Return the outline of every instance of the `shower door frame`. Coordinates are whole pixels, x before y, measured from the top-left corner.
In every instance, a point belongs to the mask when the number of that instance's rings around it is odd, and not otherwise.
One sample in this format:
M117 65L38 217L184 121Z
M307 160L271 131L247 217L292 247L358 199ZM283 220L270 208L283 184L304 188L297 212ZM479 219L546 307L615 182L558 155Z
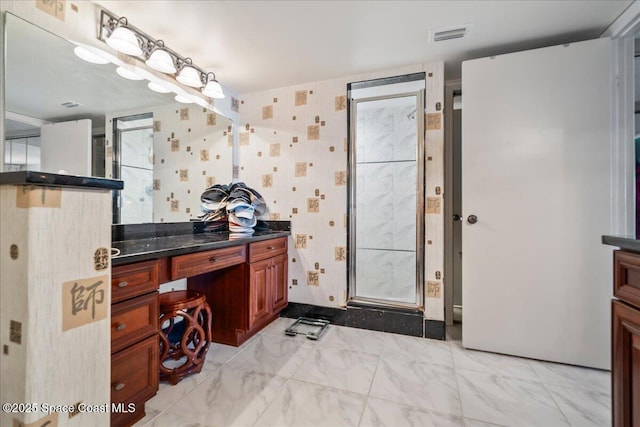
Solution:
M425 88L416 91L354 99L349 98L349 108L348 181L348 253L347 266L348 278L347 302L366 305L424 310L424 273L425 255L424 250L425 228L425 121L424 117L425 99ZM416 146L416 162L418 167L416 183L416 271L415 302L411 303L378 298L358 296L357 291L356 264L356 232L357 228L356 209L357 165L356 161L357 121L357 107L359 103L389 99L400 98L414 96L416 100L417 139Z
M122 136L123 132L134 131L145 129L153 129L153 124L120 129L118 123L149 119L153 122L153 112L143 113L119 117L113 119L112 138L113 142L112 157L112 175L113 179L122 179ZM121 224L122 216L122 190L114 190L112 193L112 214L113 224Z

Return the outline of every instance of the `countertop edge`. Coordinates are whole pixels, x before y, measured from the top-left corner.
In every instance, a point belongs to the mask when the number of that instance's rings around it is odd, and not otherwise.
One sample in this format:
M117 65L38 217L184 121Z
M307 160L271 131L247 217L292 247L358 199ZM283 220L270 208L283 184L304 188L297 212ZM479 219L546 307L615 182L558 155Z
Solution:
M0 173L0 185L37 185L61 187L80 188L90 190L95 189L120 190L124 188L124 182L120 180L109 179L105 178L73 175L65 175L45 172L29 171L18 171L16 172L6 172Z
M640 240L630 237L626 236L622 236L602 235L602 243L606 245L615 246L619 247L621 249L636 252L640 252Z
M287 237L291 235L290 231L276 231L263 235L250 237L233 240L219 241L204 243L200 243L188 246L170 249L166 249L149 252L142 252L133 254L116 256L112 257L111 262L112 267L143 261L188 254L198 252L223 248L283 237Z

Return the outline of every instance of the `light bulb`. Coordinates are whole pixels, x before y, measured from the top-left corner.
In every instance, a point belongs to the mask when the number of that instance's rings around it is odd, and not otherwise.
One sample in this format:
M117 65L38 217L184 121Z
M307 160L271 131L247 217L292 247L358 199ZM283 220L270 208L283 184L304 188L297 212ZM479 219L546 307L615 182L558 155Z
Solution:
M142 54L142 50L140 47L138 39L134 32L128 28L124 27L117 27L106 40L107 45L123 53L131 55L138 56Z

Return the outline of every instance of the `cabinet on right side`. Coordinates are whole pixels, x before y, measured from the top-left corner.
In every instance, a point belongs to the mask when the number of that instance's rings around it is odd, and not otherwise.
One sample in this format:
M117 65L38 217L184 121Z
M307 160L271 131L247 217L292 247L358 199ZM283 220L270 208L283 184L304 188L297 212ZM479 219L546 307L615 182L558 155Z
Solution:
M249 330L259 326L263 323L269 321L287 305L287 238L276 239L253 243L249 244Z
M618 300L612 300L612 393L613 403L612 407L614 427L630 427L640 425L640 254L620 250L614 252L614 295Z

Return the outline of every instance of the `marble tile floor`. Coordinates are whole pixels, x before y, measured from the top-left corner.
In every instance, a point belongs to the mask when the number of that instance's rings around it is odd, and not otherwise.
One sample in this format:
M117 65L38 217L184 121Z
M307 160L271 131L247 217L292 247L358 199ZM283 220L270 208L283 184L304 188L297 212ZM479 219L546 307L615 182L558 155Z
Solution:
M282 331L295 320L281 317L239 348L215 344L210 349L202 373L186 378L175 386L161 382L159 393L146 404L147 414L135 427L282 426L393 426L464 426L468 427L511 426L544 426L604 427L611 424L610 372L468 350L462 348L460 325L449 328L447 342L331 325L319 341L308 340L304 336L288 337Z

